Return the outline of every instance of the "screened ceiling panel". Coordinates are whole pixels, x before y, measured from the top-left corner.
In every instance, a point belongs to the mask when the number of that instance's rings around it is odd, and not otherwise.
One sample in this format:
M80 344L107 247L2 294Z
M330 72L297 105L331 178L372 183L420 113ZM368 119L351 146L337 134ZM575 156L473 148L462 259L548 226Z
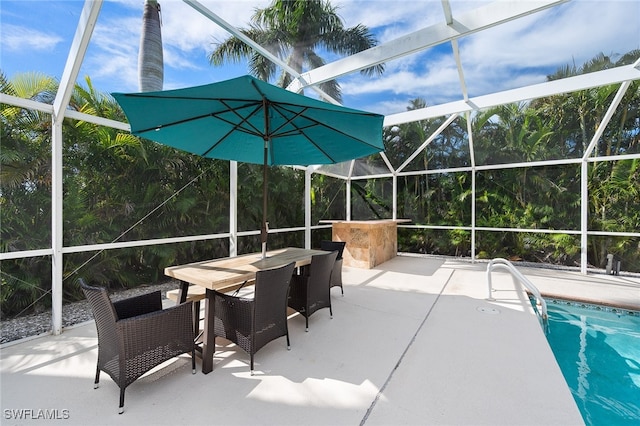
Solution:
M349 162L345 162L334 164L323 165L315 168L315 172L341 177L345 179L349 177L351 169L352 162L350 160Z
M380 175L390 175L390 170L386 166L380 155L373 155L363 159L358 159L354 161L354 164L352 176L355 177L362 177Z
M400 143L405 143L402 158L389 159L396 169L402 172L410 172L432 170L441 170L471 166L470 151L466 120L461 117L457 116L449 123L443 118L419 121L403 127L406 129L399 138ZM408 156L403 154L412 149L414 153Z

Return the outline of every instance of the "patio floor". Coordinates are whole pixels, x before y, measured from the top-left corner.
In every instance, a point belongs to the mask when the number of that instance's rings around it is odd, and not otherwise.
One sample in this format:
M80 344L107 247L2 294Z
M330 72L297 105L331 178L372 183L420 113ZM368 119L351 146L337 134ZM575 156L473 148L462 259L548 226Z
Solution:
M495 301L487 301L486 264L434 257L399 256L371 270L344 267L345 296L333 288L333 320L326 309L311 315L309 332L304 332L304 318L296 315L290 318L291 351L287 351L284 338L272 342L256 353L256 375L250 376L247 353L219 340L212 374L201 374L191 374L189 356L180 357L149 373L127 388L124 414L118 415L118 387L103 373L100 388L92 389L98 345L93 321L65 330L61 335L42 337L2 346L0 359L2 424L47 424L41 417L53 416L56 424L75 425L99 424L138 425L230 425L285 424L326 425L451 424L461 425L584 424L526 295L506 272L494 272ZM583 276L576 272L517 267L544 293L607 302L640 309L640 278L599 274Z

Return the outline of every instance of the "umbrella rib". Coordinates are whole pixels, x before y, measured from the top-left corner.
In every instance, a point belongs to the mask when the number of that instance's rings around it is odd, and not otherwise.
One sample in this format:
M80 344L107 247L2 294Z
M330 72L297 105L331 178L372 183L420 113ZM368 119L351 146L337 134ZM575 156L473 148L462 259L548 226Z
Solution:
M290 123L298 117L304 115L302 114L310 108L306 107L301 110L302 111L297 112L289 110L285 108L281 108L284 110L290 112L294 114L290 119L284 114L280 110L280 106L275 104L271 104L274 111L275 111L286 120L283 123L271 132L269 136L276 135L276 136L296 133L293 131L289 131L284 133L278 134L278 131ZM304 128L316 126L317 122L310 120L315 123L312 125L304 126ZM296 129L302 129L302 127L296 127Z
M120 94L124 97L142 99L150 99L173 100L201 101L218 101L223 102L227 101L242 102L246 102L249 104L255 104L256 102L260 103L262 100L238 98L230 97L232 98L208 97L195 97L188 95L181 96L155 95L148 93L126 93L124 94Z
M277 128L280 129L297 117L301 115L310 108L332 111L332 108L322 108L319 106L304 106L304 108L301 112L292 111L284 106L300 106L293 103L285 102L269 102L269 105L283 117L287 121ZM327 125L315 119L305 116L304 117L315 124L337 132L342 135L346 136L356 141L376 149L378 148L377 146L358 138L354 138L354 137ZM350 111L346 110L340 112L347 114L361 116L376 116L374 114L358 111ZM268 95L267 97L252 79L251 83L255 89L263 98L268 100ZM285 111L295 114L293 118L289 119L279 110L280 108ZM271 133L266 136L270 138L280 136L273 132L268 132ZM309 137L300 130L301 133L317 147L319 148ZM281 134L283 135L292 133L290 132ZM306 126L305 128L314 127L312 126Z
M144 129L131 131L134 134L174 146L196 153L206 150L201 156L215 155L222 146L227 146L231 140L236 141L233 135L238 134L238 143L253 145L253 137L265 140L264 149L272 158L276 153L269 141L281 139L300 138L297 142L308 146L308 153L315 156L313 161L329 162L346 161L342 158L351 155L367 155L368 151L375 152L382 150L376 132L369 132L365 126L369 119L379 118L379 115L333 105L302 96L303 100L294 93L282 93L266 83L249 76L232 80L231 84L214 91L214 84L192 88L186 91L179 90L153 93L115 94L119 96L140 99L135 106L143 117L148 117L147 104L160 101L177 102L173 121L151 125L148 118L141 119ZM235 157L238 153L231 146L218 155ZM354 149L343 152L341 142L351 143ZM191 143L187 141L170 142L179 137L183 139L190 137L197 139ZM171 109L162 114L164 119L171 120L173 113ZM247 91L246 83L250 83L254 92ZM269 163L278 163L274 157ZM261 122L260 118L264 118L264 129ZM189 118L184 116L188 114L195 114ZM292 144L295 153L299 150ZM292 159L298 162L305 159ZM186 124L187 130L181 131ZM162 103L155 108L162 108Z
M307 128L318 126L326 128L331 130L341 135L349 138L355 141L374 148L378 148L377 146L362 139L353 136L338 129L332 127L316 119L307 116L303 116L304 118L315 124L308 125L304 127L299 127L300 133L302 134L316 146L317 146L303 131ZM296 114L289 122L298 116L301 116L303 112L304 112L310 108L306 108L302 111L298 113L283 107L283 104L279 104L275 109L280 115L286 119L287 117L279 110L280 108L286 111L291 113ZM293 133L292 131L291 131L277 135L273 135L276 137ZM352 115L357 115L361 116L370 114L355 113ZM278 128L282 128L284 124L283 125Z
M333 163L334 163L338 162L324 150L309 137L306 133L302 132L301 133L312 145L316 147L318 151L319 151L327 158Z
M248 117L244 118L234 109L232 111L230 106L224 102L221 102L230 110L226 110L218 112L202 114L197 116L194 116L184 119L166 123L147 128L136 130L135 133L141 133L158 130L163 128L167 128L185 123L199 120L208 117L214 117L229 124L233 125L237 128L245 122L255 130L255 134L261 135L259 129L247 122L247 119L255 114L259 110L260 106L255 107L255 102L241 107L242 108L250 106L254 107L254 110ZM219 116L221 113L232 112L238 116L241 120L240 123L235 123L229 120ZM240 130L253 134L249 129L240 128Z
M235 123L222 117L215 115L218 119L234 126L222 137L204 152L200 156L206 156L219 145L229 136L235 131L238 130L245 133L256 136L260 136L263 134L247 120L261 110L261 104L256 104L253 111L245 117L241 116L236 110L231 108L225 101L221 101L229 110L223 112L232 112L240 119L240 123ZM254 132L241 126L245 123L255 130Z
M298 132L303 136L309 141L311 145L315 146L319 152L320 152L333 163L337 163L338 161L319 145L310 137L303 131ZM362 139L356 138L343 132L333 129L338 133L351 139L369 146L374 146L363 140ZM327 127L329 126L324 126Z
M176 121L154 126L153 127L135 130L135 134L139 134L151 131L156 131L161 129L166 128L185 123L198 120L213 115L210 113L206 113L208 114L203 114L199 116L190 117L186 119Z
M256 127L247 120L252 117L261 110L262 106L262 102L253 101L251 104L245 106L253 106L253 111L246 116L247 117L240 115L237 110L240 108L235 108L231 106L224 99L219 101L229 109L223 112L230 112L236 115L240 119L240 123L235 123L221 117L217 117L217 118L235 126L235 128L250 134L258 135L262 135L262 132ZM254 132L252 132L248 129L241 127L244 122L254 130Z

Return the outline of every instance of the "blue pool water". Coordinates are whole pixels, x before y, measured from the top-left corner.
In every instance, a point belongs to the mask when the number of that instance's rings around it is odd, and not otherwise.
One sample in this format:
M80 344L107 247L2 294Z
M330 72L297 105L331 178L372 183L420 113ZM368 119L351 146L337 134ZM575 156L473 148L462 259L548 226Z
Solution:
M607 308L558 300L548 300L549 326L548 340L576 402L587 425L640 425L640 312Z

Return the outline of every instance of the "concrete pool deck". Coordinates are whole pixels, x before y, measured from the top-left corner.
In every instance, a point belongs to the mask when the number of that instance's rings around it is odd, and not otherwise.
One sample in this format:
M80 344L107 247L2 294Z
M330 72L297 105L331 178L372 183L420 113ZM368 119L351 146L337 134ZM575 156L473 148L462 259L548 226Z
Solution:
M1 346L0 359L2 424L41 424L205 425L307 424L328 425L452 424L459 425L570 425L584 424L525 292L506 272L493 272L494 301L487 301L486 263L473 263L447 258L400 256L369 270L344 267L345 296L333 288L333 319L329 319L328 310L317 311L310 319L310 332L304 332L304 318L294 315L289 320L291 348L288 352L283 338L270 343L256 354L256 375L249 375L248 355L228 342L218 341L213 373L191 375L189 357L183 356L146 375L127 388L124 414L118 416L118 387L103 373L100 388L92 389L98 345L93 321L64 331L61 335L40 337ZM517 267L544 293L552 292L570 299L587 295L602 302L612 301L640 308L640 278L594 274L585 276L575 272ZM18 415L38 416L40 409L63 418L57 420L17 419Z

